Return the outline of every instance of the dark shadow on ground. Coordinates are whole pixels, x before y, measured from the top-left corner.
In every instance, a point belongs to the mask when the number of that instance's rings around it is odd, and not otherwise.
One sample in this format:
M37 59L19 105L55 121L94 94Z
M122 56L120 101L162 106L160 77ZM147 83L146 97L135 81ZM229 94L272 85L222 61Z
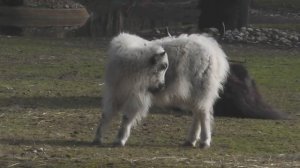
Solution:
M60 146L67 146L71 147L82 146L95 146L90 142L86 141L70 140L40 140L34 139L36 140L30 139L11 139L7 138L9 139L0 139L0 143L6 145L43 145Z
M99 110L102 106L102 97L82 96L77 97L73 96L69 97L16 97L4 98L0 98L0 107L6 107L10 108L12 107L31 108L35 109L36 108L57 109L72 109L93 108L99 108ZM155 114L175 115L179 117L183 115L191 115L191 112L183 110L179 108L171 107L162 108L158 107L153 107L150 109L150 113Z
M0 98L0 107L6 107L17 106L27 108L43 108L56 109L63 108L68 109L68 108L72 109L83 108L100 108L102 99L101 97L80 96L78 97L18 97L4 98Z
M225 87L225 91L215 105L214 110L215 111L214 116L221 116L243 118L275 119L286 119L288 118L287 114L275 110L270 106L265 103L262 99L254 84L250 87L246 85L247 84L243 80L240 88L234 85L234 89L230 89L229 83L232 85L236 83L230 81L230 77ZM6 107L10 108L13 107L30 108L65 109L101 108L102 102L102 97L84 96L71 96L69 97L20 97L0 98L0 107ZM183 115L191 115L192 112L181 109L177 107L170 107L162 108L154 107L150 109L150 113L157 114L175 115L179 117ZM250 91L244 91L246 87L246 90L250 89Z
M23 145L29 145L27 146L34 145L48 145L52 146L71 147L92 147L107 148L111 148L113 147L118 148L118 146L114 146L114 144L112 143L105 143L102 145L94 144L90 141L69 140L57 140L53 139L47 140L40 140L34 139L36 140L30 139L14 139L6 138L8 139L2 138L4 139L0 139L0 144L7 145L16 145L14 146ZM184 146L180 144L180 142L177 144L158 144L154 142L152 144L148 143L131 144L127 144L126 147L141 147L139 146L147 147L177 147L175 146L179 147Z

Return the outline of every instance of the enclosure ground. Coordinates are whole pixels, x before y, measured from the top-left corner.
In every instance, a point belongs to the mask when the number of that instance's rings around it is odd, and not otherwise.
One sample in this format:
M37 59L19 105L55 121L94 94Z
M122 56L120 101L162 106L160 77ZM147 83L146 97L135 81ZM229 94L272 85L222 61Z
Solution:
M119 123L117 119L108 133L103 147L90 145L100 116L103 67L105 62L107 40L99 39L43 39L0 36L0 165L7 167L300 167L300 126L299 122L300 94L300 49L281 50L265 46L223 45L231 60L243 62L256 82L263 96L270 104L292 116L292 120L278 121L230 118L216 118L215 122L212 147L206 150L202 150L198 148L187 148L182 146L191 118L189 113L171 111L164 109L153 110L145 120L133 130L127 146L123 148L113 148L111 143L115 135Z

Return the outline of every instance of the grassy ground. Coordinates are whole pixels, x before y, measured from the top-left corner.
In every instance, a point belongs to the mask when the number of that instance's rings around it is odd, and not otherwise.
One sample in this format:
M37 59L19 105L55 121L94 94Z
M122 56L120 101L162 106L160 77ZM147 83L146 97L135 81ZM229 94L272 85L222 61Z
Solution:
M153 111L138 128L134 129L126 148L113 148L110 144L116 133L118 121L114 122L106 140L107 144L103 147L90 146L101 111L100 107L103 67L105 60L104 50L106 43L100 40L73 39L65 40L35 39L12 37L13 38L0 37L0 164L4 167L300 167L300 126L299 122L300 94L300 49L282 50L258 46L250 46L226 45L225 49L232 60L244 61L251 74L256 80L260 89L267 101L279 109L292 115L294 119L287 121L277 121L225 118L216 118L215 123L212 148L205 150L181 147L191 119L188 114L161 110Z
M298 15L299 17L300 5L300 1L298 0L253 0L252 3L251 8L256 9L260 9L259 11L263 13L265 13L260 15L255 14L250 16L250 22L254 27L269 28L274 28L278 29L291 31L300 32L300 21ZM279 12L282 15L278 15ZM292 13L294 15L289 15ZM277 16L273 16L276 15L277 13Z
M299 11L300 7L300 1L298 0L265 0L253 0L252 2L252 6L258 8L266 9L270 9L275 10L273 9L282 10L287 10L285 9Z

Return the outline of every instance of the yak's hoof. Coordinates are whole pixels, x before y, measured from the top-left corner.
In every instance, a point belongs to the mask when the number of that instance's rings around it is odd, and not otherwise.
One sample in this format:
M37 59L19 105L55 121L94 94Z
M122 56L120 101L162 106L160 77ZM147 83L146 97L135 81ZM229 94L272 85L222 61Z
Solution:
M113 147L124 147L126 145L121 142L118 141L113 143Z
M211 146L208 144L204 143L200 143L200 148L203 149L207 149Z
M185 141L183 144L184 147L191 147L195 148L195 144L192 143L188 141Z

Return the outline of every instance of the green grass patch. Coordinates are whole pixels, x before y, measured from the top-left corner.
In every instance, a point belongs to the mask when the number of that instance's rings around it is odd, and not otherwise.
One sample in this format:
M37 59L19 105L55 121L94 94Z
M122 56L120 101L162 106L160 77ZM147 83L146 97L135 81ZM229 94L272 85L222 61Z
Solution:
M259 28L273 28L282 30L286 30L291 31L300 32L300 24L255 24L252 26Z

